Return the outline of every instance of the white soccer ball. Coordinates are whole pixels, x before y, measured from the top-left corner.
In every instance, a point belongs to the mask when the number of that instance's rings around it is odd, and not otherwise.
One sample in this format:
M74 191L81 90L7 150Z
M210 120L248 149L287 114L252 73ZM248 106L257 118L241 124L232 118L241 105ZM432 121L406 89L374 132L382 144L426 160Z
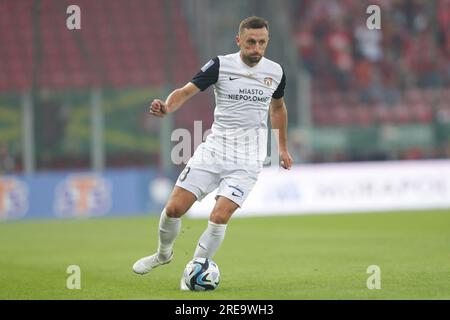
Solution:
M219 284L220 280L220 272L218 267L216 263L210 259L202 258L195 258L188 263L185 268L183 275L183 280L189 289L193 291L213 290L217 288Z

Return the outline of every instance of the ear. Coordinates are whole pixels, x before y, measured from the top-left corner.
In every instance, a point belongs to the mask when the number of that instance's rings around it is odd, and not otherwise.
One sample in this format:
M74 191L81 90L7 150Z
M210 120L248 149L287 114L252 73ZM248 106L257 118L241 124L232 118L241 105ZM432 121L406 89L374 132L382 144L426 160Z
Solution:
M240 40L241 40L239 35L240 34L236 35L235 40L238 47L240 47Z

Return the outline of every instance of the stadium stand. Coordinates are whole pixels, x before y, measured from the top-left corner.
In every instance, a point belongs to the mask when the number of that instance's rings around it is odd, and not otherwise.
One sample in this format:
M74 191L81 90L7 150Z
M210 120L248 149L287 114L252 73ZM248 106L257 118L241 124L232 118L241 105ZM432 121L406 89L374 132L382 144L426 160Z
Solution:
M9 45L2 46L1 55L8 64L1 64L8 71L0 83L0 91L6 91L10 89L22 90L31 88L33 76L32 65L37 62L32 59L41 59L39 83L43 87L53 89L76 88L84 88L97 85L115 87L123 87L151 85L158 86L164 85L167 71L164 67L170 65L168 59L175 59L181 68L172 68L175 83L185 82L198 67L197 56L190 39L186 24L177 1L173 2L174 14L169 22L165 22L164 1L152 1L138 0L127 2L115 0L77 1L83 12L83 24L81 32L69 32L65 27L67 14L57 14L65 11L70 1L41 0L39 9L40 15L36 18L32 14L35 3L31 0L1 2L1 10L10 13L2 15L0 41ZM167 26L174 26L177 41L170 47ZM173 51L173 56L167 53L169 49ZM37 38L36 45L33 41L33 37Z
M313 119L316 125L323 126L333 125L344 126L351 124L366 125L373 123L431 123L437 110L450 112L450 105L448 101L450 78L450 0L439 0L434 11L424 10L430 8L420 1L378 1L383 8L383 25L381 30L368 30L360 13L369 5L378 2L356 1L292 1L295 13L293 17L297 46L302 65L312 76L313 83L312 98Z
M157 165L159 160L157 149L160 122L145 115L147 106L154 97L163 98L171 90L186 83L206 61L201 61L181 0L165 1L77 0L82 12L82 30L69 31L66 26L68 0L0 1L0 102L10 100L9 95L15 95L14 102L0 105L8 114L0 125L9 128L0 144L15 159L16 167L20 170L21 137L17 124L20 119L20 95L28 91L63 93L55 103L60 105L54 121L57 134L52 133L51 118L38 115L46 108L37 106L36 119L45 130L44 138L37 137L37 157L48 159L45 168L87 168L90 162L89 89L102 87L105 116L107 166ZM414 157L450 157L449 135L450 126L450 0L436 0L434 7L415 0L381 0L369 1L347 0L293 0L289 2L293 32L300 65L312 75L311 112L313 129L322 137L333 130L342 135L340 141L353 142L352 135L365 135L352 130L356 127L366 131L370 138L374 127L380 129L378 144L371 153L363 148L375 143L357 144L362 150L347 150L334 139L320 145L319 152L335 154L303 156L309 152L302 149L302 136L296 136L298 128L292 128L292 141L298 141L297 160L316 161L391 159ZM212 122L212 96L200 93L174 114L174 127L193 131L194 121L202 121L202 130L207 130ZM365 8L370 4L379 4L383 9L381 30L368 30L365 26ZM408 137L413 130L422 134L416 145L403 146L402 137ZM392 128L397 129L397 147L385 144ZM141 88L146 88L150 94L142 94ZM126 90L138 88L134 95ZM39 150L40 142L48 151ZM116 93L124 93L121 99ZM66 91L82 92L73 94ZM149 145L153 148L150 156Z
M188 25L182 11L180 1L146 0L123 1L119 0L80 0L75 2L81 9L82 29L71 31L66 28L66 8L73 2L56 0L23 1L0 1L0 10L3 14L0 20L0 43L5 45L0 45L0 93L18 93L29 91L33 88L39 91L87 90L97 87L118 91L129 88L158 88L162 92L166 92L189 81L201 66L191 38ZM209 126L212 121L212 112L209 95L199 95L176 114L174 126L192 129L194 120L202 120ZM107 163L125 165L147 163L139 155L141 151L137 150L138 156L132 152L110 155L111 160ZM53 167L62 167L71 162L66 155L60 155L58 161L51 163ZM85 159L77 159L72 161L77 166L84 166L90 162ZM142 106L143 111L154 97L149 96L147 104ZM124 127L123 131L130 130Z

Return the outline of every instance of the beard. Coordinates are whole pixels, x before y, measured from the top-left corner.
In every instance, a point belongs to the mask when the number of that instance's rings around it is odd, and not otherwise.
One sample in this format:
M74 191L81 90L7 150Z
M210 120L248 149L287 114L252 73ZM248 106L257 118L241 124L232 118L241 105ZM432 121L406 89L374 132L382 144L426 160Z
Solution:
M246 55L242 57L246 60L246 62L253 64L257 63L262 59L262 55Z

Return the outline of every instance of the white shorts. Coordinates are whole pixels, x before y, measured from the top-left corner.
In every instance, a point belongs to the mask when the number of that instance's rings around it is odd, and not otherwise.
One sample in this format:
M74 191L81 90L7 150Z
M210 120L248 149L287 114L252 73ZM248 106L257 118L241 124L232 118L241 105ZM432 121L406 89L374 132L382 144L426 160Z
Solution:
M262 168L262 163L256 164L231 163L220 160L219 157L205 147L202 143L197 149L177 179L176 185L193 193L200 202L204 197L217 188L216 200L218 196L223 196L229 199L241 207L243 203L256 183L259 174Z

